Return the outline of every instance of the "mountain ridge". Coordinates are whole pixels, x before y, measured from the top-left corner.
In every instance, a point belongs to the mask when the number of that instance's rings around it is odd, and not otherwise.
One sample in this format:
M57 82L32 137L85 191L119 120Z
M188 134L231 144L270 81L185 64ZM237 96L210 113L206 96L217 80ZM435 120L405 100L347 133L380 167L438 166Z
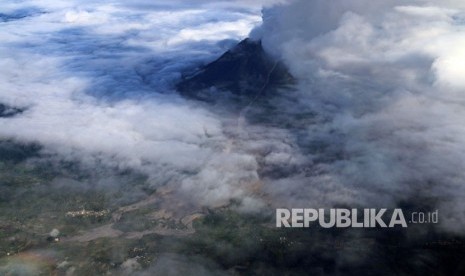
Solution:
M244 97L253 96L259 93L263 93L293 84L295 80L286 67L281 61L275 59L264 50L260 41L255 41L248 39L244 39L231 49L227 51L217 59L195 71L194 74L184 76L180 82L176 85L177 90L184 96L207 101L212 100L222 92L228 92L235 96Z

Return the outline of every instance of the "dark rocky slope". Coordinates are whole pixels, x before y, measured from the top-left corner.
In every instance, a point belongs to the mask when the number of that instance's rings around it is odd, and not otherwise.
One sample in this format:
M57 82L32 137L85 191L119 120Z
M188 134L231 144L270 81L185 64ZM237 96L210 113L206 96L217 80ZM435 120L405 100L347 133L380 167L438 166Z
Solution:
M285 87L293 83L294 79L283 63L274 59L274 58L264 51L260 41L253 41L249 39L245 39L233 48L225 53L216 60L204 66L189 76L185 76L177 86L177 88L183 96L204 100L214 100L218 94L226 91L236 96L253 96L259 93L265 93L281 87Z

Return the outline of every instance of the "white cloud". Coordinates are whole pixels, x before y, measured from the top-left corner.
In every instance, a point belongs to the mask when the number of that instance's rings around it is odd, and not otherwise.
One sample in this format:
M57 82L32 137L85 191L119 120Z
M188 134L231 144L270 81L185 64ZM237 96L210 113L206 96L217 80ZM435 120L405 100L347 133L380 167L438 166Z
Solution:
M322 124L308 126L308 139L325 144L325 150L316 152L315 161L335 154L335 158L314 166L319 173L312 177L296 176L272 184L276 196L294 203L308 201L324 204L358 204L370 206L392 206L402 201L411 201L417 198L434 198L444 215L442 226L452 231L462 231L465 227L462 214L465 210L465 205L461 203L465 190L463 186L465 162L465 130L460 118L464 117L464 84L461 75L465 69L463 39L465 35L463 4L457 1L385 1L368 4L364 1L294 1L290 5L270 9L265 12L264 25L252 33L264 39L265 47L284 60L300 80L299 100L325 119Z
M256 114L258 123L238 123L236 115L192 103L177 96L171 87L184 70L214 59L224 51L222 39L241 40L253 26L258 25L260 6L277 3L273 1L156 1L115 1L43 1L37 8L34 2L9 3L4 9L11 12L24 7L33 7L28 17L3 23L0 33L0 102L28 109L15 118L0 119L0 136L26 141L39 141L48 153L89 163L100 161L111 166L135 169L149 175L153 185L168 184L182 197L204 205L218 206L233 198L244 198L243 210L264 206L253 197L259 193L264 201L293 207L310 202L322 207L336 204L391 205L416 197L435 198L444 216L442 222L450 231L464 229L465 223L457 214L463 213L465 137L463 99L465 84L460 74L464 69L464 14L462 1L385 1L368 3L360 0L306 1L294 0L288 5L280 5L264 11L264 25L251 34L262 39L267 50L283 59L300 82L298 91L270 99L273 112L252 106L249 113ZM268 117L272 117L271 123L260 123Z
M260 23L257 6L247 10L240 4L223 6L206 0L201 6L188 1L174 5L153 5L148 1L138 1L128 6L126 2L44 1L39 3L25 1L10 5L10 12L27 7L40 11L29 16L4 23L0 32L0 103L25 108L25 112L13 118L0 118L0 137L26 142L38 142L44 146L43 152L67 160L77 160L90 167L97 162L113 167L136 170L149 176L152 185L159 186L167 184L183 188L178 192L188 194L200 204L216 204L228 202L233 197L246 196L244 181L256 181L257 175L253 157L245 153L231 153L230 158L222 152L229 141L223 132L221 118L197 104L188 102L180 97L171 88L183 70L214 58L225 50L220 42L224 39L238 40L246 37L251 28ZM221 181L215 181L215 176L224 176Z

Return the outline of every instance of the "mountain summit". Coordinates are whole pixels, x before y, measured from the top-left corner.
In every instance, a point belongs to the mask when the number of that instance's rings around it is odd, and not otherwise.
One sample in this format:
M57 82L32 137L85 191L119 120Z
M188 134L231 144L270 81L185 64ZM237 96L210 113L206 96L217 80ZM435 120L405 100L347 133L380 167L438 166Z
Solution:
M281 87L292 84L294 79L282 62L275 60L272 56L265 52L260 41L253 41L249 39L245 39L238 44L233 48L229 50L216 60L202 67L192 75L184 77L177 87L182 95L202 100L211 100L215 98L215 94L226 91L238 96L256 95L258 93L263 93Z

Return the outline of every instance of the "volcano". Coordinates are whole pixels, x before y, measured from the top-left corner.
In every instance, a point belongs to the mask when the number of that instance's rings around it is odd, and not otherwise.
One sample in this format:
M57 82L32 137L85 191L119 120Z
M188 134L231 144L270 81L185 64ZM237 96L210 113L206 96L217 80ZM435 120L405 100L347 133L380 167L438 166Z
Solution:
M216 60L204 66L197 70L192 74L184 76L182 80L177 86L177 90L184 96L206 101L213 100L221 94L226 92L236 96L243 97L254 96L258 93L268 93L277 89L289 86L294 83L294 79L284 64L270 55L264 50L260 41L254 41L249 39L245 39L226 52Z

